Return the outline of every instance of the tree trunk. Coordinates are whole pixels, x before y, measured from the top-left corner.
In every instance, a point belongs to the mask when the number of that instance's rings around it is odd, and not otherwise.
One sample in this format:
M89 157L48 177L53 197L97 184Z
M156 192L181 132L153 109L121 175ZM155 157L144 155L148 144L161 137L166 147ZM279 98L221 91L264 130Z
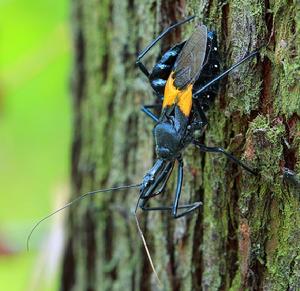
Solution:
M141 104L149 104L155 100L148 82L135 65L135 57L156 35L172 23L189 15L197 15L197 22L202 22L217 32L223 70L269 40L267 48L262 48L260 56L241 66L221 82L220 92L213 107L208 112L209 125L203 138L206 145L223 147L260 172L258 177L251 175L219 154L201 153L191 145L184 152L184 180L182 200L192 202L202 200L203 208L189 216L174 221L169 213L153 212L139 212L139 219L163 288L158 286L150 266L132 215L138 196L138 189L99 194L84 200L70 210L67 239L61 281L61 290L296 290L300 289L300 251L299 178L294 174L300 171L300 143L299 36L300 23L298 1L249 1L233 0L223 1L178 0L174 1L74 0L72 4L75 58L73 79L74 131L72 154L72 175L73 197L90 190L140 182L144 174L152 165L155 158L152 133L153 122L139 111ZM165 50L171 43L179 42L190 35L195 24L187 24L164 39L146 58L147 67L153 65L161 50ZM172 204L175 176L169 181L168 190L161 198L162 204Z

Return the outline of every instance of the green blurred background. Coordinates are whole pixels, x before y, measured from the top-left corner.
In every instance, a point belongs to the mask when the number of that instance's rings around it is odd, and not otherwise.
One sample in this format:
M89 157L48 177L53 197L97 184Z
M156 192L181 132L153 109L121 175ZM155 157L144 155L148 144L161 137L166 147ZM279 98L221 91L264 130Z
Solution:
M68 194L68 179L71 117L69 83L71 56L69 17L69 5L67 1L34 0L30 1L10 0L0 0L0 190L0 290L18 291L23 290L56 290L58 274L59 257L62 247L62 214L46 222L33 234L30 253L26 251L26 237L35 222L66 201Z

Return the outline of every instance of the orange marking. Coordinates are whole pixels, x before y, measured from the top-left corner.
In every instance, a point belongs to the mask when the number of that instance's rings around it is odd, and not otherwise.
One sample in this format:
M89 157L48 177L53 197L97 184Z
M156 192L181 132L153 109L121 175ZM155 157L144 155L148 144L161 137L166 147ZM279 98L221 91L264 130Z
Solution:
M172 72L169 77L165 86L164 97L163 106L161 107L165 108L167 106L171 106L176 103L185 116L189 116L192 106L192 89L193 85L189 84L184 90L177 89L174 85L174 83L173 72Z

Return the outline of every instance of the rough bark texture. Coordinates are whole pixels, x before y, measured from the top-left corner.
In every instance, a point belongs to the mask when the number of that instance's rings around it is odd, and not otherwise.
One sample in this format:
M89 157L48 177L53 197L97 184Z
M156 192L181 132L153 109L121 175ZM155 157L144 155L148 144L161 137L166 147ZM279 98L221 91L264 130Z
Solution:
M139 112L140 105L154 100L149 84L135 66L135 57L158 33L173 22L188 15L197 15L197 22L202 22L218 33L223 68L227 67L255 48L270 40L268 48L262 49L259 57L240 67L221 83L220 93L214 106L208 113L209 126L203 138L205 144L222 146L259 171L259 177L252 176L218 154L201 154L191 146L184 153L184 184L182 201L203 201L203 208L189 217L173 220L168 213L140 213L141 224L163 287L158 286L151 270L139 237L132 213L137 199L137 190L103 194L85 200L71 209L68 222L68 234L62 272L61 290L283 290L300 290L300 249L299 178L283 167L300 174L300 132L299 45L300 21L297 1L251 0L208 1L190 0L163 1L149 0L73 0L72 5L75 56L73 77L74 131L72 154L72 183L74 196L93 189L141 181L143 175L152 165L154 157L152 134L152 121ZM187 37L195 24L189 24L167 37L147 58L147 65L151 66L161 51L173 43ZM169 190L161 199L162 203L172 203L174 179L169 182Z

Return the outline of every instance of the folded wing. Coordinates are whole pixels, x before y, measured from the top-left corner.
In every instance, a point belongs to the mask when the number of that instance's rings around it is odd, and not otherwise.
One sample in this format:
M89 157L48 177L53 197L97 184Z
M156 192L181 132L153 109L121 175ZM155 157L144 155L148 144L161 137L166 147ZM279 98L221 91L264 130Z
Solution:
M193 84L198 78L204 63L205 59L207 44L207 27L204 25L198 25L195 29L190 38L188 39L178 57L174 65L174 74L173 76L174 80L174 84L176 88L181 90L190 84Z

